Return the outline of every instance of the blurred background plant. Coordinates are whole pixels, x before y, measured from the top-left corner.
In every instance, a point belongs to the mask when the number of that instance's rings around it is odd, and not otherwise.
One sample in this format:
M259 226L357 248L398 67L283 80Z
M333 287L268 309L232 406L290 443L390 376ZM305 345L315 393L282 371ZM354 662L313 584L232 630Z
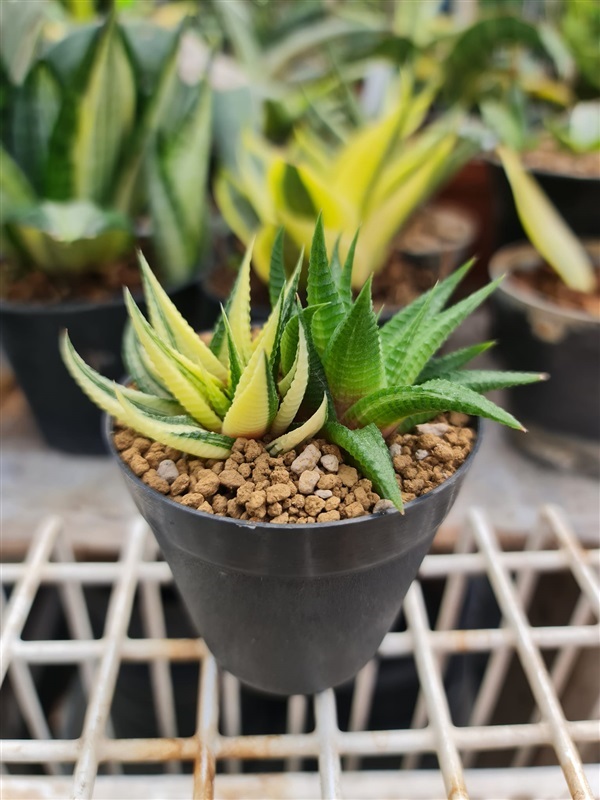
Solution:
M49 43L45 34L57 18L46 19L41 4L7 3L3 4L2 73L2 126L1 215L2 251L10 276L34 269L57 275L73 274L92 269L111 269L119 259L131 258L135 237L148 241L154 268L166 284L179 284L194 274L206 239L207 181L211 135L211 92L205 80L189 85L180 77L179 60L187 22L172 31L143 20L118 21L111 13L104 22L75 26L57 43ZM74 4L79 18L92 13L92 4ZM14 47L17 32L22 30L21 47Z

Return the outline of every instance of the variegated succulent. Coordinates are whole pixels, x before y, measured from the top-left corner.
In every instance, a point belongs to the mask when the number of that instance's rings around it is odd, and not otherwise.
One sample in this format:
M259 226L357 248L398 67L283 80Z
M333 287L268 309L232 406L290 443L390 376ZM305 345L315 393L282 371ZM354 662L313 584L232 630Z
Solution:
M300 306L296 293L302 257L292 277L286 282L283 261L283 232L278 233L271 258L270 283L273 311L262 329L253 333L250 321L250 247L245 255L234 290L207 345L185 322L142 259L142 270L150 321L146 320L129 294L126 298L131 324L124 343L125 360L136 388L119 386L90 369L74 350L66 334L62 340L63 357L72 375L89 397L107 412L148 437L203 458L227 458L236 437L269 438L268 451L275 456L320 433L343 449L382 494L401 509L402 500L384 436L396 430L407 430L441 412L454 410L489 418L519 430L521 426L516 419L480 394L488 390L540 380L540 374L461 370L465 364L492 344L485 342L438 357L433 356L456 327L493 292L497 281L444 311L445 304L470 267L469 263L397 314L380 329L372 304L370 280L354 301L350 282L356 236L342 267L336 249L329 261L321 218L313 236L308 269L308 306Z

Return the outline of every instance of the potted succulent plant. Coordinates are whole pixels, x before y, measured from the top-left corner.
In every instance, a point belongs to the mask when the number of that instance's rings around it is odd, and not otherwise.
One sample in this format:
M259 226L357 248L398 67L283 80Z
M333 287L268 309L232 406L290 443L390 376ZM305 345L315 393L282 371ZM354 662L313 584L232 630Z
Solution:
M175 32L159 31L146 25L123 26L110 16L105 23L75 31L34 61L21 83L15 83L3 69L3 114L0 179L2 197L0 227L0 322L3 346L48 443L70 452L103 452L98 410L74 389L55 346L59 330L68 325L77 344L92 362L115 378L123 375L120 347L126 315L121 286L142 289L135 253L137 243L142 245L160 279L189 314L197 305L197 268L205 236L206 181L210 144L210 94L206 85L185 86L178 76L177 61L183 28Z
M502 158L517 201L517 207L522 224L532 244L513 244L500 249L490 264L491 276L510 273L493 300L495 332L500 340L500 354L511 369L531 359L542 368L551 372L552 378L546 393L540 394L534 386L526 387L521 394L510 392L511 406L530 429L527 444L519 443L535 456L560 467L600 474L599 442L600 438L600 375L597 367L600 362L600 244L599 240L579 242L550 205L533 178L524 169L515 155L505 151ZM577 414L567 413L573 397L577 397Z
M494 283L446 310L441 310L470 265L463 267L379 328L372 303L370 280L353 301L351 287L353 245L342 269L327 258L323 225L319 219L310 253L306 309L295 301L301 261L287 284L279 246L273 250L271 284L281 287L268 322L253 337L250 319L250 250L246 253L233 293L208 344L185 323L147 267L143 267L149 322L128 295L127 302L132 324L124 347L132 383L121 387L98 374L81 359L65 333L61 345L66 365L81 388L110 415L106 432L138 508L153 529L194 622L221 664L249 685L277 694L312 693L347 680L371 657L396 616L402 600L472 461L479 429L466 426L467 414L487 417L518 429L522 427L512 416L479 394L492 388L537 381L540 374L463 371L460 367L490 344L484 343L437 358L432 357L450 333L496 288ZM432 423L426 422L443 412L460 412Z
M278 228L283 225L288 235L286 262L292 266L302 248L308 253L315 215L321 210L328 246L332 249L338 237L342 249L347 249L358 226L363 225L356 250L352 280L352 289L358 293L372 273L375 306L385 305L384 318L450 272L462 259L475 232L469 218L454 209L428 208L418 213L438 188L462 167L473 153L473 146L457 134L458 117L448 115L429 125L423 125L438 88L429 85L417 93L407 71L396 91L400 98L375 121L366 120L339 135L329 129L329 139L307 126L296 127L293 142L284 148L277 148L256 134L246 134L235 170L224 168L215 182L215 199L228 226L245 245L255 236L254 265L258 277L266 288L269 274L270 254ZM204 285L219 303L234 279L234 272L218 268ZM429 283L413 287L426 271ZM410 274L410 280L399 280L403 273ZM417 271L417 279L412 282L412 271Z

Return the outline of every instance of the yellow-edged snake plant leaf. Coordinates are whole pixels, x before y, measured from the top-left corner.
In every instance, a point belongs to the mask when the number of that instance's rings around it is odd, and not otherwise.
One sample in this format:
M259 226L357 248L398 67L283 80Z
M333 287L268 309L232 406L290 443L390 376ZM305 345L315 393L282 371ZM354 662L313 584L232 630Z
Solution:
M200 429L189 417L168 417L143 410L129 400L117 386L116 392L121 408L118 417L131 427L147 436L164 444L201 458L223 459L229 457L234 440L227 436Z
M594 270L590 259L583 246L544 193L535 179L523 167L517 154L505 146L497 149L511 187L520 221L527 235L534 247L559 275L566 285L572 289L584 292L590 292L595 284Z
M218 206L228 226L243 243L248 244L259 228L261 224L268 224L270 220L261 220L257 214L253 205L241 186L228 171L223 170L217 177L214 186L215 197Z
M136 84L134 71L128 50L113 15L109 15L106 21L95 33L91 51L81 64L78 85L85 87L80 95L68 95L63 102L50 142L45 180L46 197L57 200L86 199L102 204L107 201L121 152L122 144L131 134L135 120L136 98ZM66 163L71 169L63 169Z
M336 329L324 353L323 364L328 383L337 408L343 410L370 391L385 386L385 375L376 316L373 309L371 295L371 278L369 278L359 295L351 310Z
M365 396L346 411L343 420L348 425L361 427L373 423L382 431L393 430L399 425L403 418L430 411L438 412L457 411L472 415L485 417L518 430L524 430L523 426L510 414L476 392L469 388L443 379L436 379L417 386L391 386Z
M357 248L353 273L353 284L355 288L361 287L373 270L373 265L383 263L390 242L395 234L417 208L426 201L437 186L439 177L444 171L445 163L455 144L455 137L453 136L441 141L426 163L410 175L408 179L379 206L376 213L370 215L363 225Z
M168 386L170 391L191 416L207 430L217 431L221 430L221 420L210 405L205 393L204 385L199 382L193 374L180 363L174 361L168 347L158 337L141 313L127 289L125 293L126 306L137 336L163 383Z
M202 340L184 318L171 300L150 268L141 250L138 254L139 263L143 278L145 295L152 324L157 334L164 338L183 355L212 374L220 381L225 382L228 376L227 370L206 344Z
M250 379L242 387L242 380L239 384L230 407L223 420L222 427L222 434L240 437L260 439L266 434L277 410L277 395L268 358L264 351L257 351L257 358L251 373Z
M338 422L332 421L327 424L324 432L327 439L340 447L348 453L364 475L368 476L377 492L382 496L392 501L398 510L402 513L403 509L402 499L396 476L387 446L381 432L373 423L359 429L351 430Z
M297 428L282 435L271 442L267 447L268 451L273 457L299 446L304 441L317 435L326 423L328 415L328 398L324 394L321 403L312 416L305 422Z

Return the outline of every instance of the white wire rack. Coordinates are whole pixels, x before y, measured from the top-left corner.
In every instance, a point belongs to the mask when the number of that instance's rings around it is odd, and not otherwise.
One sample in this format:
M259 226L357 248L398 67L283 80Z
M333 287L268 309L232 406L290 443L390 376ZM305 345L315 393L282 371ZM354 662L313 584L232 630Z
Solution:
M403 605L406 629L387 634L376 658L363 669L353 684L347 724L339 725L337 697L331 689L312 698L292 697L287 702L287 730L263 734L246 733L240 700L244 691L233 676L221 673L201 639L167 637L161 590L173 581L168 565L157 559L153 537L140 519L125 532L120 558L114 562L77 562L57 518L47 519L36 532L24 562L2 564L3 604L1 676L17 707L25 733L19 738L2 738L1 798L224 798L378 798L568 798L589 799L600 794L598 681L586 682L585 714L572 718L565 703L583 656L595 654L600 643L600 549L583 549L558 507L541 508L539 523L521 550L504 550L482 511L473 509L452 553L427 555ZM113 725L116 679L123 664L147 664L158 735L151 738L115 738ZM382 664L402 658L414 658L420 685L410 724L396 729L377 730L368 728ZM34 678L37 669L61 666L71 668L79 678L86 706L80 735L58 738L56 720L45 708ZM530 619L532 599L548 574L568 576L576 591L566 619L558 624L533 624ZM480 680L462 725L453 720L452 699L446 685L452 658L477 653L482 660ZM69 634L60 640L28 639L23 632L37 597L48 586L56 587ZM192 735L178 735L172 666L180 661L199 664L196 728ZM461 615L473 577L488 578L501 618L500 627L460 629ZM497 716L517 663L533 697L525 722L506 722ZM92 587L111 589L102 635L94 639L86 592ZM445 582L434 628L430 627L425 595L431 581ZM143 637L131 638L128 630L134 603L139 607ZM408 701L401 692L391 701L400 707Z

